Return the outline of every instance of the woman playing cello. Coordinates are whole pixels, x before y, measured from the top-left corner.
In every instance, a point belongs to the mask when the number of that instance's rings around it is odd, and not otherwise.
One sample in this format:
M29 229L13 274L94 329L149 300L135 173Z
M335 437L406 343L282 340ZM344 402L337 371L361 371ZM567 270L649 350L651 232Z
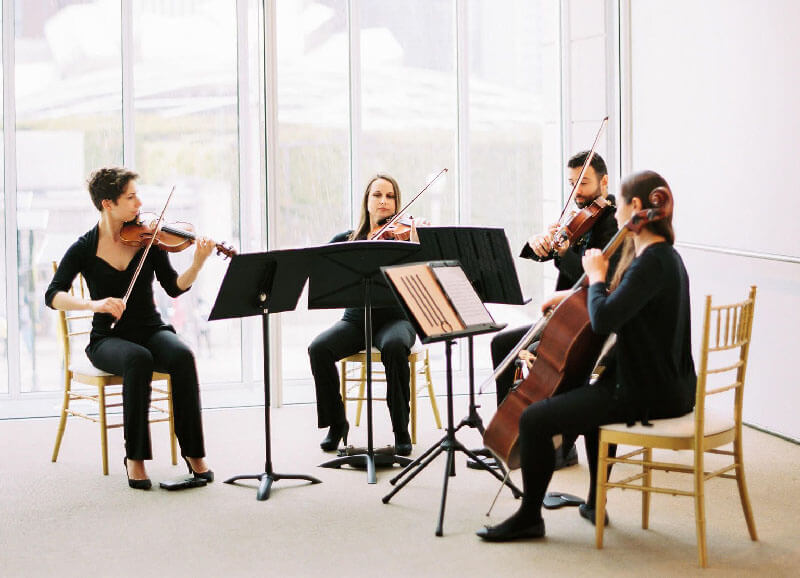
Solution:
M587 502L579 508L581 516L593 521L599 426L610 423L643 421L680 416L691 411L695 397L696 375L691 353L689 297L689 282L682 260L673 247L674 236L670 217L647 224L631 237L608 289L605 282L609 261L599 249L587 250L582 260L589 282L587 305L592 328L598 334L617 333L616 370L604 372L594 385L585 384L530 405L519 419L519 446L524 495L520 509L503 523L478 530L477 535L489 542L544 537L545 527L541 512L542 503L554 469L553 435L585 435L591 481ZM658 187L667 187L666 181L655 172L646 171L631 175L622 182L616 217L621 227L637 212L652 207L649 194ZM543 304L543 309L553 307L570 295L571 290L557 293Z
M180 275L173 269L165 251L154 249L148 252L127 303L121 298L130 284L144 249L130 246L121 239L122 225L136 219L141 205L134 182L138 175L123 168L112 167L98 170L90 176L89 190L93 203L100 213L100 222L75 242L64 256L45 294L46 305L59 310L90 310L94 312L87 355L94 367L123 377L123 414L126 457L125 464L129 487L148 490L152 485L143 462L152 458L148 417L151 379L154 369L171 374L175 432L190 473L209 481L213 481L213 473L206 464L197 373L193 354L186 344L177 337L173 328L163 323L153 300L152 282L155 276L171 297L176 297L189 289L216 243L203 237L198 238L192 265ZM84 299L68 293L73 281L79 273L86 279L91 299Z

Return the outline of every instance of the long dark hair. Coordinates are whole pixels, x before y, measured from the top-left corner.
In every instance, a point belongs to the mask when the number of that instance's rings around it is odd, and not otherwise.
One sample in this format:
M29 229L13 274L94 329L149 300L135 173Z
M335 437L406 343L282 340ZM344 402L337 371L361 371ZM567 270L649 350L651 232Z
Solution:
M398 210L402 205L400 188L396 180L388 174L380 173L370 179L365 188L361 205L361 213L360 220L358 225L349 236L348 240L354 240L365 239L370 231L370 220L367 206L371 185L377 180L385 180L391 183L395 194L395 210Z
M650 192L659 187L670 188L665 179L655 172L647 170L631 174L622 181L620 188L620 196L626 205L631 203L634 197L639 198L643 209L654 207L649 198ZM627 237L621 249L621 255L610 285L611 290L615 289L619 284L623 275L635 256L635 250L632 237ZM674 244L675 236L672 224L672 215L664 219L649 223L644 227L655 234L663 237L670 245Z

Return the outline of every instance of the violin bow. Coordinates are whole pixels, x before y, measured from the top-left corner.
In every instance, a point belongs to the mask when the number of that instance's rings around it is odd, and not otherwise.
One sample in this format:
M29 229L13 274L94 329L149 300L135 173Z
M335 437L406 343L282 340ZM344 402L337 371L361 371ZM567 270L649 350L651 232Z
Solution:
M601 135L609 119L607 115L602 121L589 153L583 164L581 171L577 179L573 185L571 192L565 204L561 214L558 220L560 223L568 207L573 199L576 192L593 158Z
M175 186L173 186L157 221L155 228L150 240L147 245L143 254L140 259L135 272L125 294L122 299L124 305L126 306L134 285L143 266L143 264L150 250L159 231L168 205L175 190ZM111 323L111 329L114 329L119 319L118 319Z
M448 172L448 168L443 168L437 175L404 206L400 210L376 232L373 238L380 238L381 235L398 220L401 218L403 213L439 178L443 173Z

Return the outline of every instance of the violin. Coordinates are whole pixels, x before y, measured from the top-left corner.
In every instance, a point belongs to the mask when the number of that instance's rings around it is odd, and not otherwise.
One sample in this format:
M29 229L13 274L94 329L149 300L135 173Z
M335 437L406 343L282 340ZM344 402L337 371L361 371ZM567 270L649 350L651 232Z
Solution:
M390 222L382 222L376 227L371 230L367 236L367 240L391 240L410 241L414 230L416 227L414 217L401 217Z
M120 234L121 241L128 246L145 247L153 240L153 245L167 252L181 252L195 242L196 236L193 225L185 222L177 222L166 224L162 224L157 233L153 236L157 228L157 219L145 221L140 214L136 220L124 224ZM221 243L216 243L217 255L221 254L228 258L237 254L233 247L228 247Z
M579 239L588 232L605 212L607 208L614 206L605 199L598 196L592 203L571 215L565 223L561 224L553 235L553 248L558 251L568 242L572 243L573 239Z

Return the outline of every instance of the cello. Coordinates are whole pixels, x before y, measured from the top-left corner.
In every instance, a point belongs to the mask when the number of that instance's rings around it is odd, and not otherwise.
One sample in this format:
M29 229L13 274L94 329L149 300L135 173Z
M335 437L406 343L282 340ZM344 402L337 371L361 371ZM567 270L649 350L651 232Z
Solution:
M532 327L487 380L492 381L502 372L524 347L536 339L540 341L535 359L527 377L510 391L495 413L484 434L484 445L512 469L520 467L518 439L520 415L529 405L586 383L608 336L595 333L592 329L587 307L588 282L585 273L573 287L571 293ZM656 187L648 197L653 207L639 211L630 218L603 250L603 255L607 258L617 251L630 233L637 233L648 223L671 217L673 202L670 191L665 187Z

